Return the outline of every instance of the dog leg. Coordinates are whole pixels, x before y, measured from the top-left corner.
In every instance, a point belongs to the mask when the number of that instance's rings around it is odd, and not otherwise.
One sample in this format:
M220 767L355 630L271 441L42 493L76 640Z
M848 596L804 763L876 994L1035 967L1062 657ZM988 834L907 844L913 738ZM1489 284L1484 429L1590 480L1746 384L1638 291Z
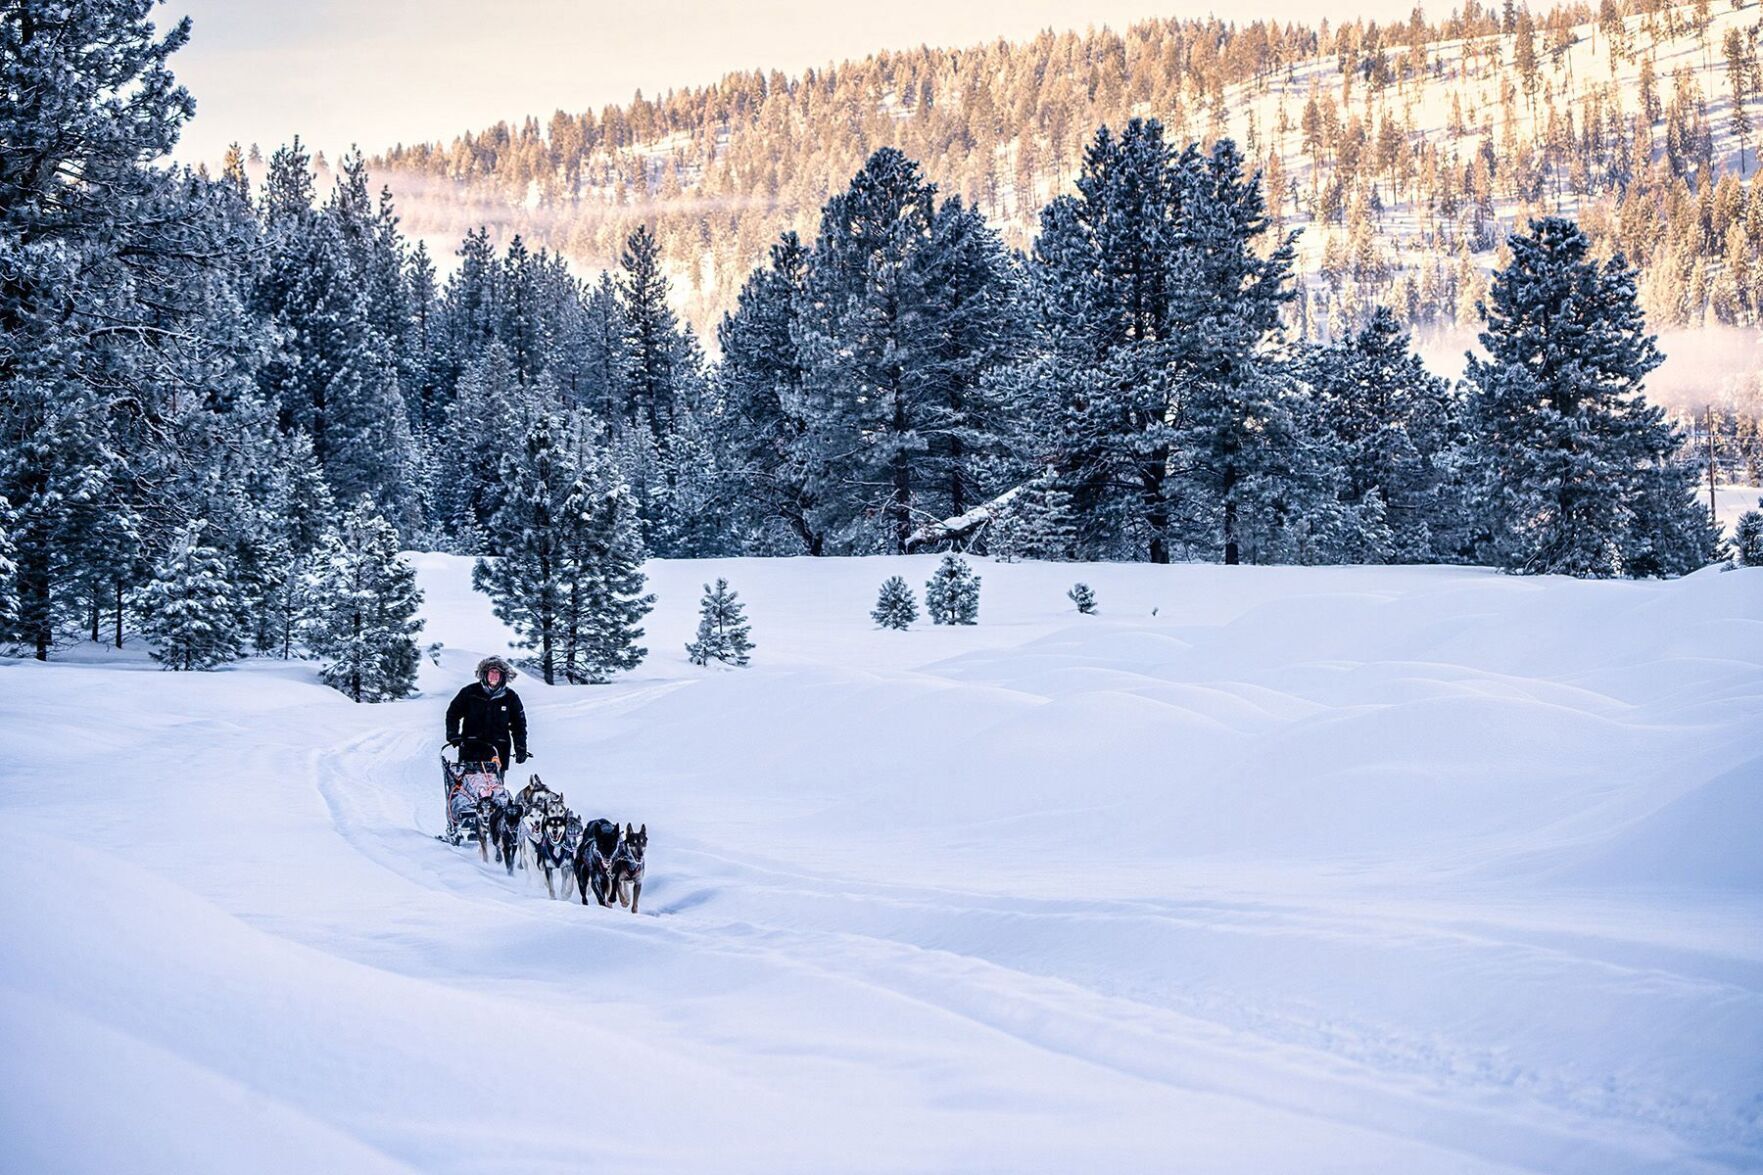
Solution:
M633 914L638 913L638 903L642 886L640 882L633 883L631 896L630 909Z

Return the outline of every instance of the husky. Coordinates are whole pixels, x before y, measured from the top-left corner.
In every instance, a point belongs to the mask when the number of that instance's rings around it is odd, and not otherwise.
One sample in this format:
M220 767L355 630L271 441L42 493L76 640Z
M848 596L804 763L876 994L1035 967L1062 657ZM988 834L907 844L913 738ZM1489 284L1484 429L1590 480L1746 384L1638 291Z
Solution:
M522 820L524 810L518 800L510 800L493 806L489 814L483 840L495 845L497 863L503 864L510 875L514 873L517 862L524 868L525 862L522 856Z
M571 896L569 892L575 881L573 864L576 846L569 840L569 813L559 803L550 805L542 819L541 832L535 851L535 858L543 874L549 897L558 897L554 883L554 874L563 873L563 896L566 901Z
M610 862L619 847L620 835L617 823L601 817L586 823L577 844L574 865L576 883L582 904L587 905L590 892L601 907L611 904Z
M547 796L555 794L542 781L539 775L535 774L530 775L528 784L520 790L516 798L523 810L531 810L538 802L541 796Z
M645 872L645 857L647 839L646 824L634 830L627 822L623 838L609 864L611 888L621 905L628 905L633 914L637 913L639 899Z

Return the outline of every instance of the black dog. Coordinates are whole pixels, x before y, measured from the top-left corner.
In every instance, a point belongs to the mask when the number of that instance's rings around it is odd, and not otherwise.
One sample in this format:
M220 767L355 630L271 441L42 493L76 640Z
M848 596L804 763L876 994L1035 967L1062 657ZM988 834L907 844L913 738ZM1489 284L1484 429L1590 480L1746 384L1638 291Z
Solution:
M588 822L583 828L574 859L575 876L582 903L587 905L590 891L601 906L611 905L610 862L619 847L619 829L615 822L602 818Z
M646 823L634 831L627 823L624 836L609 864L611 889L622 905L628 905L632 913L636 914L645 871L644 855L646 850L647 837Z
M514 872L519 855L521 824L524 811L518 800L494 805L489 817L487 839L496 847L496 861L503 864L510 875Z

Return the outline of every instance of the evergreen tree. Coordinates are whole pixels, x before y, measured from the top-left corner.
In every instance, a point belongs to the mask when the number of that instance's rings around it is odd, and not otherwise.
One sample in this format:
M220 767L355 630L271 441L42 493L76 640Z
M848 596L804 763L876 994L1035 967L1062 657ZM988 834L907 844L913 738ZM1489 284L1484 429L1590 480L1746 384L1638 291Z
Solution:
M726 579L718 578L714 589L706 584L701 602L701 616L696 639L686 645L689 658L695 664L703 666L713 659L737 666L747 666L753 645L749 635L750 627L736 593L730 590Z
M1361 562L1451 560L1458 557L1467 528L1462 497L1450 463L1461 438L1459 407L1446 382L1426 371L1392 312L1380 305L1363 328L1334 346L1314 350L1303 363L1303 376L1317 396L1316 410L1341 466L1340 501L1351 510L1355 531L1343 556Z
M640 566L645 558L635 505L627 489L614 477L601 484L581 484L571 499L571 512L580 518L579 634L575 646L575 671L584 682L607 682L613 672L637 668L648 651L638 643L645 634L640 622L653 606L655 597L644 592L646 580Z
M1070 589L1067 594L1074 604L1080 614L1088 615L1096 613L1096 599L1093 591L1087 584L1079 582Z
M1023 484L999 513L987 537L987 549L994 557L1007 562L1022 559L1055 561L1072 559L1077 541L1077 530L1071 494L1060 487L1057 475L1048 471Z
M901 576L893 576L886 580L881 587L876 606L871 613L871 617L879 627L902 630L909 628L919 615L916 600L911 588Z
M1681 574L1709 562L1716 542L1709 519L1695 502L1696 468L1676 456L1680 438L1659 409L1641 395L1642 381L1662 360L1636 299L1633 271L1620 255L1601 264L1589 258L1589 241L1570 220L1547 218L1531 221L1530 233L1509 237L1512 262L1496 276L1482 313L1487 327L1479 338L1489 357L1471 357L1469 412L1475 444L1469 463L1481 473L1487 555L1511 571L1599 576L1618 574Z
M740 501L752 515L740 519L751 532L763 536L775 522L795 541L789 546L757 539L756 554L791 553L824 554L826 537L817 514L810 467L814 455L804 386L805 375L798 347L810 253L792 231L772 246L769 266L754 271L743 285L735 311L725 316L717 332L722 358L716 374L724 407L724 444L733 480L747 489Z
M534 653L533 662L547 684L556 684L563 603L567 587L567 569L559 544L558 519L575 477L566 450L557 447L558 419L547 414L534 420L519 451L504 456L501 471L501 503L491 523L500 557L478 560L473 569L473 587L491 596L496 615L519 634L522 646Z
M627 399L621 418L646 424L655 438L663 437L671 430L678 400L677 372L678 323L669 301L669 284L661 268L659 244L645 225L630 234L621 260L622 274L620 288L624 334L624 388Z
M1736 522L1732 544L1738 565L1745 567L1763 567L1763 511L1751 510L1743 513Z
M415 637L423 625L417 615L422 599L412 566L399 555L398 533L364 494L342 519L340 526L326 534L307 577L307 609L302 626L303 643L321 661L320 678L358 703L396 700L413 694L421 655Z
M964 560L953 554L945 556L926 586L926 607L934 624L971 625L977 622L981 579Z
M242 243L228 238L219 187L151 163L171 150L194 105L167 65L189 36L188 19L159 34L144 0L73 0L56 6L11 5L0 19L0 211L0 491L14 507L20 636L39 659L46 658L60 624L78 617L103 574L87 559L113 547L84 545L93 521L117 510L141 511L180 460L181 429L192 416L177 409L183 374L183 360L208 333L198 289L206 291L205 271L243 263ZM155 518L184 518L162 499L152 503ZM167 522L149 537L161 549L170 545Z
M170 670L207 670L238 658L241 640L236 621L231 572L220 551L201 542L206 523L199 520L186 527L155 571L154 577L141 596L145 633L155 659Z

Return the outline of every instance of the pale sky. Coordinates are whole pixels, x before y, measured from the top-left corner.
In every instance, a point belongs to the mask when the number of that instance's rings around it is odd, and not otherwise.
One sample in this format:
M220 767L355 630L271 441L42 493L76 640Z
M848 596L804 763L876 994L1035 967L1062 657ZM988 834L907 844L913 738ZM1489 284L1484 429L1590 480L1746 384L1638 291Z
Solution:
M1022 39L1044 28L1124 27L1138 19L1224 10L1230 19L1338 20L1344 11L1382 20L1405 19L1415 0L1351 0L1340 9L1296 0L1245 0L1232 4L1186 0L892 0L877 4L768 0L729 3L683 0L171 0L154 14L162 27L186 13L195 20L191 43L172 59L174 71L199 104L176 155L186 162L218 160L228 141L257 142L267 151L296 134L331 158L354 141L370 154L401 141L447 140L461 131L534 115L543 122L557 108L574 113L628 100L638 88L648 95L711 82L733 70L761 68L798 76L804 69L885 49L962 46L993 38Z

